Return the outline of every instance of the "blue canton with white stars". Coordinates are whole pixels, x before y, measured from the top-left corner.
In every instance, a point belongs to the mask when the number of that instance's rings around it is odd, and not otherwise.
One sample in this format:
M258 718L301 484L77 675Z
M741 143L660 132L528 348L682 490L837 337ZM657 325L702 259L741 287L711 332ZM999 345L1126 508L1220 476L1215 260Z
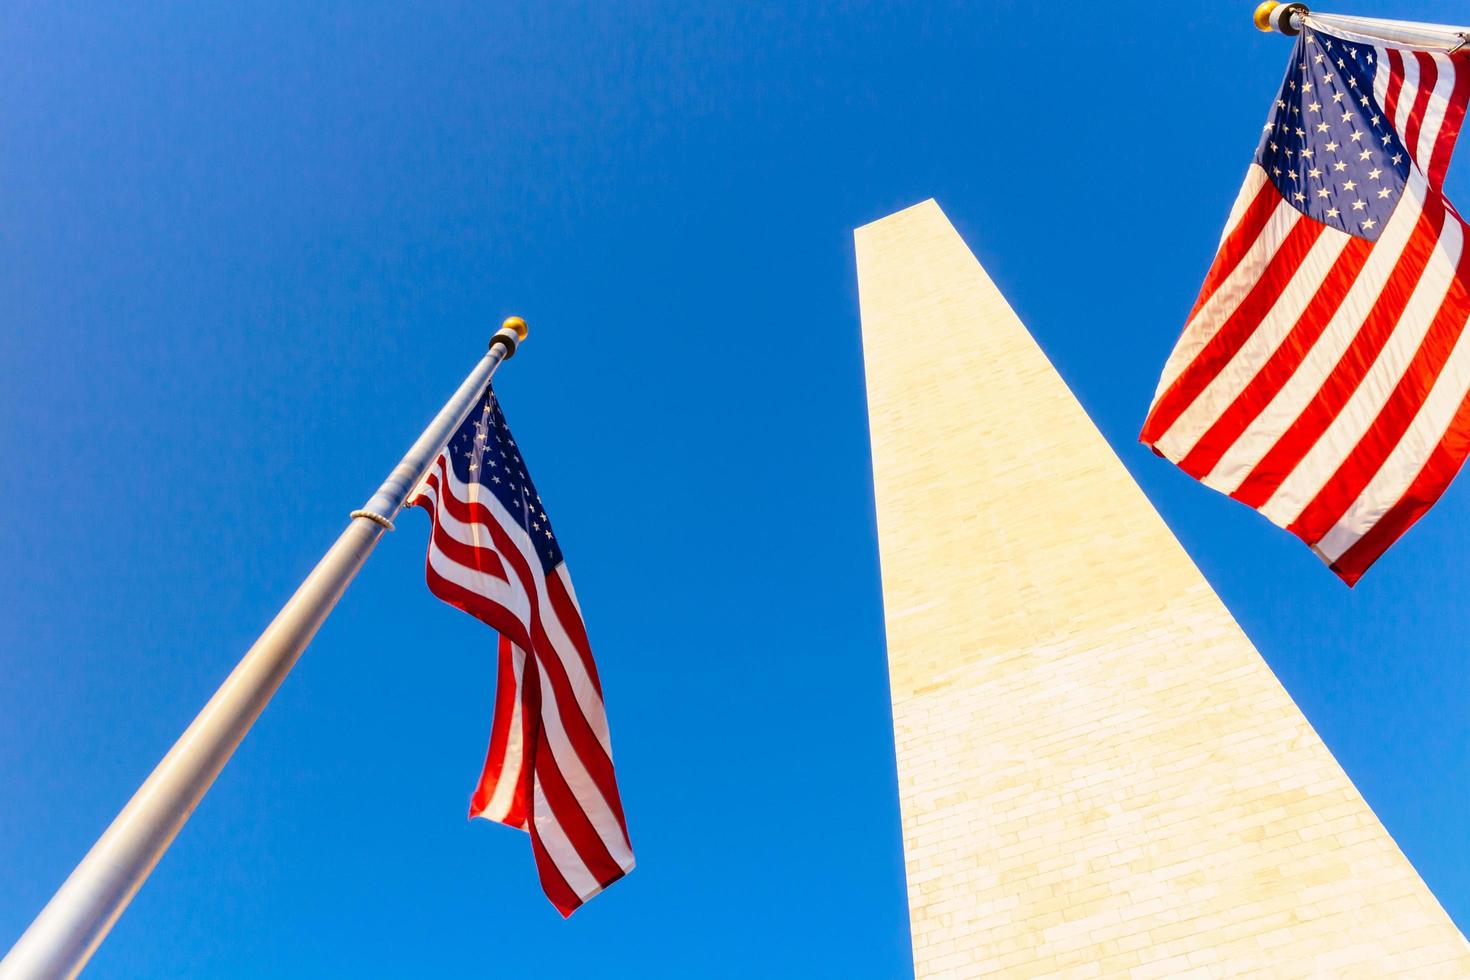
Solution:
M543 572L550 573L562 560L562 554L537 492L493 391L487 388L486 395L449 442L446 451L460 481L467 485L477 483L496 498L511 516L523 526L536 548Z
M1255 159L1280 194L1298 210L1317 221L1363 239L1377 241L1404 192L1412 163L1392 124L1374 98L1373 79L1377 68L1374 48L1306 28L1299 37L1282 88L1266 125Z

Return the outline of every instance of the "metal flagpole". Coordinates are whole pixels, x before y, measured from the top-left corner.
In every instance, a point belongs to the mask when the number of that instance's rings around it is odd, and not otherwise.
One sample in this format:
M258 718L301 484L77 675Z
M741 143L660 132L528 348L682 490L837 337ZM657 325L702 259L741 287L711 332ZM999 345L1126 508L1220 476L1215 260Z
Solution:
M1287 36L1297 36L1305 26L1319 27L1341 35L1425 49L1440 49L1452 54L1470 44L1470 28L1449 25L1320 13L1309 9L1304 3L1267 0L1255 8L1252 21L1258 29L1267 33L1275 31Z
M53 897L0 963L2 980L71 978L79 973L161 857L334 606L419 481L480 398L489 379L526 336L525 321L512 316L491 339L488 351L363 508L353 512L348 526Z

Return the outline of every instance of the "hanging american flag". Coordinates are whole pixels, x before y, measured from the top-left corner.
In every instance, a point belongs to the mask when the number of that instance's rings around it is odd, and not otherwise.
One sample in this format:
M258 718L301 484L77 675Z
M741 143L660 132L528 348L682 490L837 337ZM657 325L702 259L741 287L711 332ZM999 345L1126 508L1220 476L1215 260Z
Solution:
M1453 35L1443 45L1403 46L1325 26L1359 19L1306 17L1283 84L1187 325L1164 369L1140 439L1200 481L1256 509L1306 542L1349 586L1439 498L1470 451L1470 339L1465 336L1470 310L1470 260L1465 224L1440 189L1470 96L1470 62Z
M580 612L558 541L492 390L488 390L408 501L431 512L433 524L427 559L427 582L434 595L483 621L499 633L499 672L491 738L484 769L472 798L470 814L529 831L540 879L547 896L564 917L633 868L634 862L612 764L608 729L600 684Z

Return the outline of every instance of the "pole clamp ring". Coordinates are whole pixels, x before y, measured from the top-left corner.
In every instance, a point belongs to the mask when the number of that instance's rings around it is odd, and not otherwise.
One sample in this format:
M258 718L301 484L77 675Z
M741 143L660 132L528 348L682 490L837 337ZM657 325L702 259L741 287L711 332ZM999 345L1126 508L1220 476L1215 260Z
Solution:
M497 345L505 347L504 359L509 360L515 355L519 340L513 331L502 328L493 335L487 348L493 351Z
M350 519L365 518L379 525L389 531L395 530L394 524L387 518L374 512L366 510L355 510L349 514Z
M1296 2L1277 5L1270 13L1270 25L1282 35L1291 37L1300 34L1301 30L1305 25L1305 20L1309 10L1304 3Z

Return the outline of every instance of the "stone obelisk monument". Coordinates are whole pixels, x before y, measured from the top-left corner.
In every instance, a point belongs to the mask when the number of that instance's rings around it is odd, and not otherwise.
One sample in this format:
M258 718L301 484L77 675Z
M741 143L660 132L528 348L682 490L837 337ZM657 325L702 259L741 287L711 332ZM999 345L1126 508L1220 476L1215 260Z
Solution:
M1230 615L935 203L928 201L857 230L856 243L881 562L914 958L918 977L1066 976L1470 977L1470 948Z

